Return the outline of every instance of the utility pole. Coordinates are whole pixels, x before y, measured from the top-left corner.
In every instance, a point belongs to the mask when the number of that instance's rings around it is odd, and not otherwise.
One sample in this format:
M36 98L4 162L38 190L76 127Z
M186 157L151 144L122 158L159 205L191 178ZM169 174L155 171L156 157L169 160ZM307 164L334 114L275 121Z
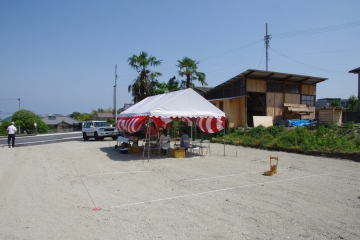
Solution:
M265 34L264 39L266 47L266 71L268 71L268 52L269 44L271 37L268 33L268 29L267 24L266 22L266 36Z
M20 109L20 98L18 98L19 104L19 111Z
M116 126L117 118L117 113L116 98L116 94L117 90L116 92L117 86L117 66L115 63L115 78L114 93L114 112L115 118L114 116L115 120L114 118L115 122L115 126Z

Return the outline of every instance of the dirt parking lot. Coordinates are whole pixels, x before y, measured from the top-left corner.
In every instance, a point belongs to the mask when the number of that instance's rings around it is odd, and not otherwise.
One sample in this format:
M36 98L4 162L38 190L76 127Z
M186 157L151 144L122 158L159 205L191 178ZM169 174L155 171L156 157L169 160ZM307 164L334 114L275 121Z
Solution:
M143 159L141 154L120 154L114 149L115 141L77 141L13 148L0 148L1 165L0 170L0 238L5 239L263 239L360 239L360 163L347 160L308 156L281 152L273 152L235 146L226 146L226 156L224 156L224 146L219 144L211 144L211 156L189 158L175 158L160 156L151 156L150 161ZM279 156L278 174L271 176L263 176L263 170L269 170L269 156Z

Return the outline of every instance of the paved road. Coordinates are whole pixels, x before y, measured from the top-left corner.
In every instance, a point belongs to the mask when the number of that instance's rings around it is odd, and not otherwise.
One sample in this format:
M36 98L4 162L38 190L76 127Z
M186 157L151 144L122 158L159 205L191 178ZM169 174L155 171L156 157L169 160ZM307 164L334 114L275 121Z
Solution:
M15 147L18 147L32 145L45 144L63 141L81 140L82 138L82 133L80 132L72 132L70 133L61 133L47 134L31 135L25 136L27 135L16 136L15 143ZM0 146L5 147L7 147L7 137L0 137Z

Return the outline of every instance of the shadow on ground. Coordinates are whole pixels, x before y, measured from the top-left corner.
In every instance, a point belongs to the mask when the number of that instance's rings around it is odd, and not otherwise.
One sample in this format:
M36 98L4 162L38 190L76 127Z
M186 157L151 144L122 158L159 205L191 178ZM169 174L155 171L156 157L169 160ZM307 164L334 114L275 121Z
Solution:
M143 159L142 155L143 157L143 153L142 151L139 153L131 153L123 154L118 150L114 148L116 147L112 147L108 146L110 147L104 147L100 148L101 151L107 154L107 155L111 160L116 161L129 161L148 160L148 155L146 151ZM157 155L153 154L155 153L150 153L150 160L152 159L156 159L163 158L163 156Z

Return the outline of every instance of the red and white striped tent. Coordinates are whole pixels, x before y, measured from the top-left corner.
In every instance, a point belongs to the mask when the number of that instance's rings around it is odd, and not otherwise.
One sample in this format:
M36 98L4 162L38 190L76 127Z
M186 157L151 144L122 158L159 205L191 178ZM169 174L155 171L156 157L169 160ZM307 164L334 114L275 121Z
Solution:
M184 121L190 121L195 118L197 126L204 132L209 133L214 133L220 131L225 128L225 113L215 106L192 89L188 88L183 90L176 91L149 97L132 106L118 115L117 127L121 130L125 130L131 133L139 131L145 122L150 119L155 122L158 127L164 127L169 126L174 119L181 119Z

